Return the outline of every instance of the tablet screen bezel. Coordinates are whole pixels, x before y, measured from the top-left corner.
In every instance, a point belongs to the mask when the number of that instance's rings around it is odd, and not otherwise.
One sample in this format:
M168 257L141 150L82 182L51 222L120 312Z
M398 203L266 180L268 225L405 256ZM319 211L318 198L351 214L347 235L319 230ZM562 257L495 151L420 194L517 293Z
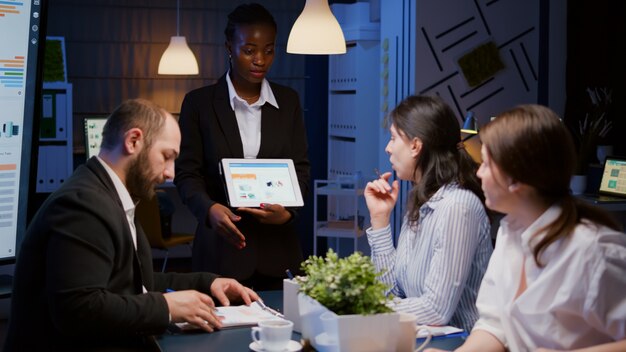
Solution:
M225 158L220 161L221 169L226 187L226 191L229 204L232 208L243 207L259 208L261 203L279 204L285 207L302 207L304 204L301 191L299 185L297 175L293 161L290 159L253 159L231 158ZM256 165L264 168L269 165L278 164L287 164L287 168L289 176L289 180L292 186L291 191L295 196L293 200L284 200L268 199L261 197L253 199L243 199L237 196L237 190L233 181L232 170L232 166L238 166L241 164L249 164L252 168Z

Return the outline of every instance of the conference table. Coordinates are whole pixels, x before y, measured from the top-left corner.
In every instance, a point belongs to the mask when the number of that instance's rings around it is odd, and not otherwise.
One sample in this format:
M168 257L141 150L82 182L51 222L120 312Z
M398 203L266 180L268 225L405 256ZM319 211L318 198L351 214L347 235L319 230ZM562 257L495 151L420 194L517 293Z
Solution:
M211 333L200 332L173 334L168 333L160 336L157 340L163 352L181 352L214 351L250 351L249 346L252 341L250 333L250 327L244 327L221 330ZM267 305L281 311L283 308L283 291L263 291L258 293ZM448 350L452 350L461 345L464 341L464 337L451 337L447 338L436 338L427 346ZM292 340L301 341L301 334L294 332L292 336Z

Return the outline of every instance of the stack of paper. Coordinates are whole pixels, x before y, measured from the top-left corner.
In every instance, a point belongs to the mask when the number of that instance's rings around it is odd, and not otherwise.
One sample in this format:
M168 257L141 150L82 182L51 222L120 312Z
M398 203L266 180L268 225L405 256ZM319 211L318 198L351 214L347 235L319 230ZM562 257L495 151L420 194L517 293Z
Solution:
M246 326L252 326L257 325L259 321L270 319L282 319L282 315L276 311L266 306L261 302L254 302L249 306L243 305L219 307L216 308L216 314L222 318L222 329L227 328ZM200 328L195 325L187 323L175 323L176 327L181 331L196 330Z
M426 326L432 335L433 337L460 333L465 330L452 326ZM426 329L422 329L418 327L417 338L425 338L428 336L428 332Z

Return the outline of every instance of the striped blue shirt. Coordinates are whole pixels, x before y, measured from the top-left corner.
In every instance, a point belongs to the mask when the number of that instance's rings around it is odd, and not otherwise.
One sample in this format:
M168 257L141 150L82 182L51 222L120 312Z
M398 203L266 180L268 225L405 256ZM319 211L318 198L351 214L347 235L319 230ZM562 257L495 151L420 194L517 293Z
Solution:
M398 249L394 248L390 226L375 230L370 228L366 231L371 250L371 258L377 269L386 271L379 279L391 287L390 292L397 297L392 304L393 310L416 314L418 324L437 325L453 325L469 331L479 316L475 303L480 284L493 250L490 235L490 223L485 210L479 198L470 191L460 188L455 182L440 188L419 210L419 220L412 226L404 219L398 243Z

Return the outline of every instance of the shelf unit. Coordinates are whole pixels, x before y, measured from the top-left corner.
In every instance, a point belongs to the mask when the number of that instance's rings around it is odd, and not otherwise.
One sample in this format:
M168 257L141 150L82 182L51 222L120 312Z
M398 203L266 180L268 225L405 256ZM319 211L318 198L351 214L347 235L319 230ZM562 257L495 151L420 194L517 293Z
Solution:
M364 201L363 194L363 189L356 188L357 184L352 182L346 182L335 180L314 180L314 255L318 255L317 246L318 238L322 237L329 238L338 238L351 239L353 242L353 252L359 249L358 240L364 233L364 219L359 210L362 206L360 203ZM327 202L328 210L324 220L319 220L319 214L318 210L320 197L327 197ZM342 214L351 214L340 216L338 210L339 206L344 208Z
M334 250L342 256L350 253L340 253L339 246L340 239L354 239L354 251L358 246L358 238L363 235L363 223L368 223L368 212L362 194L358 189L364 181L374 177L374 169L378 167L380 123L379 93L380 41L380 23L370 21L370 3L359 2L352 4L333 4L332 9L342 28L346 42L347 54L329 56L328 117L328 161L327 180L316 180L327 185L316 187L315 199L318 203L318 195L325 195L327 199L327 211L326 218L336 222L351 218L356 225L351 227L337 222L325 223L318 221L316 207L314 235L315 241L314 250L316 254L318 237L337 238ZM352 190L342 189L336 185L352 183ZM359 250L367 254L370 250L365 240L365 247ZM360 227L355 223L362 218ZM337 182L333 187L332 181Z
M73 114L72 103L72 84L59 82L57 83L44 83L42 94L42 114L40 118L39 139L39 148L37 170L36 193L47 193L55 191L71 174L73 170L73 138L72 118Z
M357 30L346 31L347 53L343 55L334 55L329 58L328 132L328 179L334 179L344 177L350 177L354 178L358 175L370 176L378 164L377 157L371 157L378 155L378 137L381 127L379 122L379 77L378 73L380 50L378 32L362 32ZM359 3L343 6L362 5L367 5L367 3Z

